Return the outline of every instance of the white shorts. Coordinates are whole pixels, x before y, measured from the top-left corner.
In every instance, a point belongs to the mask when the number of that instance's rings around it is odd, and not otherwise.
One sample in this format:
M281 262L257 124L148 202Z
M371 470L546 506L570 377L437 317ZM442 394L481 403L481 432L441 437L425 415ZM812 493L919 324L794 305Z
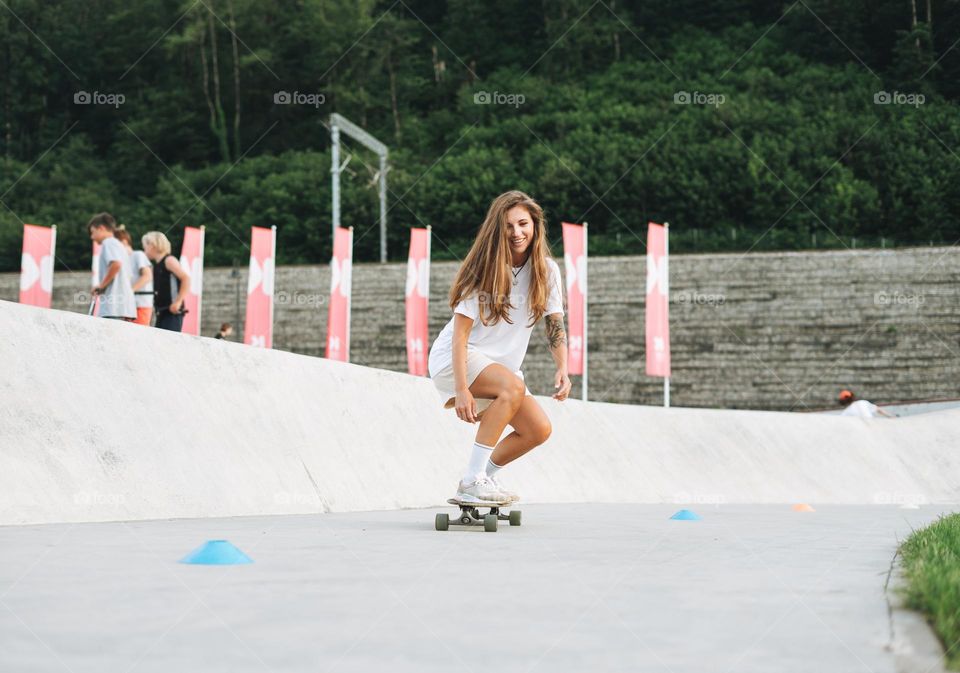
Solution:
M456 389L452 363L431 377L444 403L448 403L456 397ZM467 348L467 366L466 379L468 388L474 382L479 375L487 366L499 363L473 348ZM490 404L492 400L477 399L478 411L482 411ZM524 380L523 372L518 369L515 374ZM528 387L525 395L532 395Z

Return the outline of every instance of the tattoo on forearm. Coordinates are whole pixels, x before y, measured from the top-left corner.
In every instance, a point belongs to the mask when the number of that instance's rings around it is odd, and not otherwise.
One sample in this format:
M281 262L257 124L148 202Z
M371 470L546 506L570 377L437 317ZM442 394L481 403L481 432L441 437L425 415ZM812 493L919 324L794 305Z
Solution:
M560 346L566 344L566 336L562 318L555 318L547 315L545 324L548 341L551 349L554 349Z

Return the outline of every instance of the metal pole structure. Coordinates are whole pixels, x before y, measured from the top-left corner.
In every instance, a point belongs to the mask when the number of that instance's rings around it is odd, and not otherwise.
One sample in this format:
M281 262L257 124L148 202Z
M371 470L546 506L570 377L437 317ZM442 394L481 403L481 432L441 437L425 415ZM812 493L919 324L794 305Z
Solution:
M333 113L330 117L332 148L331 159L333 178L332 196L333 200L333 238L335 238L336 230L341 224L339 175L349 162L349 155L346 162L340 165L340 135L341 131L378 155L379 163L378 185L380 206L380 256L382 264L387 261L387 241L386 237L387 215L386 199L387 193L386 175L389 169L388 162L388 147L359 126L337 113Z
M202 314L202 281L204 264L203 263L205 251L205 225L199 226L200 232L200 249L199 253L200 267L201 287L195 289L195 294L197 294L197 325L198 335L202 335L202 322L201 318Z
M331 246L335 239L336 231L340 224L340 130L335 121L331 120L331 127L332 148L331 157L332 195L332 229ZM331 260L333 257L333 253L331 249Z
M350 359L351 317L352 299L353 257L353 233L354 229L352 226L348 228L349 234L349 242L348 246L349 252L350 280L351 285L348 289L346 300L346 348L345 361L349 363Z
M234 324L237 325L237 337L242 338L239 328L240 324L240 279L241 275L238 268L238 260L234 259L233 262L233 266L230 277L235 280L235 315Z
M426 225L427 235L426 258L428 268L428 272L426 275L427 284L425 289L427 301L427 309L429 314L430 284L430 270L432 267L431 251L432 237L432 225Z
M380 212L380 259L381 263L387 263L387 238L386 234L387 218L387 210L386 206L387 196L387 186L386 182L387 164L387 155L385 150L384 154L380 155L379 160L379 190Z
M271 225L272 245L273 270L274 276L272 284L276 287L275 279L276 271L275 273L277 254L277 225ZM271 296L269 305L270 309L270 316L269 320L271 348L273 348L273 342L275 300L274 296Z
M664 255L664 276L666 287L667 316L667 322L669 326L669 232L669 225L666 221L664 224L664 242L665 246ZM664 407L670 407L670 376L664 377ZM666 348L670 349L669 341Z
M583 290L583 318L584 322L583 327L583 356L582 401L588 401L588 304L589 282L589 259L587 249L587 243L588 239L587 232L588 223L584 221L582 225L584 256L584 270L586 271L587 279L581 279Z

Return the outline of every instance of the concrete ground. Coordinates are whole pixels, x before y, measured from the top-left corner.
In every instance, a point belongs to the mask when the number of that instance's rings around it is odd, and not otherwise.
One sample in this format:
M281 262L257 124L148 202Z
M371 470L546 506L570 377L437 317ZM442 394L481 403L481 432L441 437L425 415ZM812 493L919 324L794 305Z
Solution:
M433 531L434 510L93 524L0 527L0 671L142 672L387 671L445 672L584 671L746 672L751 671L885 672L894 670L884 586L898 540L952 508L933 505L909 511L892 506L821 506L813 513L794 513L789 506L695 506L702 522L669 520L677 505L528 505L522 526L487 534L480 528ZM255 564L225 567L180 565L176 561L207 540L227 538L254 559Z

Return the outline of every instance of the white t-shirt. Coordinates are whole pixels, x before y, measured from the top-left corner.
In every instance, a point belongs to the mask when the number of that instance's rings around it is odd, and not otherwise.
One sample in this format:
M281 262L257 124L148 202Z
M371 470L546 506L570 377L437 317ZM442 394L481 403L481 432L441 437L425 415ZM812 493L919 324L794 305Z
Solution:
M129 271L131 286L137 282L140 277L141 269L146 268L152 268L152 265L144 252L140 250L135 250L130 255L130 259ZM135 292L135 303L137 308L153 306L153 285L151 280ZM148 292L151 294L138 294L138 292Z
M111 263L117 261L121 262L121 270L113 279L100 298L98 315L102 317L113 317L136 318L136 307L128 270L130 262L127 252L122 243L114 237L107 237L101 245L98 274L101 281L105 277Z
M528 298L530 285L531 267L529 261L521 267L513 267L514 272L519 271L516 277L517 284L511 287L510 303L514 306L508 312L512 325L501 319L495 324L484 326L480 319L480 303L476 293L457 304L453 311L475 320L468 339L468 348L473 348L513 371L518 371L524 359L533 327L529 326L532 316L528 306ZM431 377L452 364L452 339L455 317L452 317L431 346L428 366ZM562 281L558 264L553 259L548 259L549 289L545 315L563 313Z
M878 416L878 407L869 401L863 400L857 400L846 407L843 411L841 415L865 418L872 418Z

